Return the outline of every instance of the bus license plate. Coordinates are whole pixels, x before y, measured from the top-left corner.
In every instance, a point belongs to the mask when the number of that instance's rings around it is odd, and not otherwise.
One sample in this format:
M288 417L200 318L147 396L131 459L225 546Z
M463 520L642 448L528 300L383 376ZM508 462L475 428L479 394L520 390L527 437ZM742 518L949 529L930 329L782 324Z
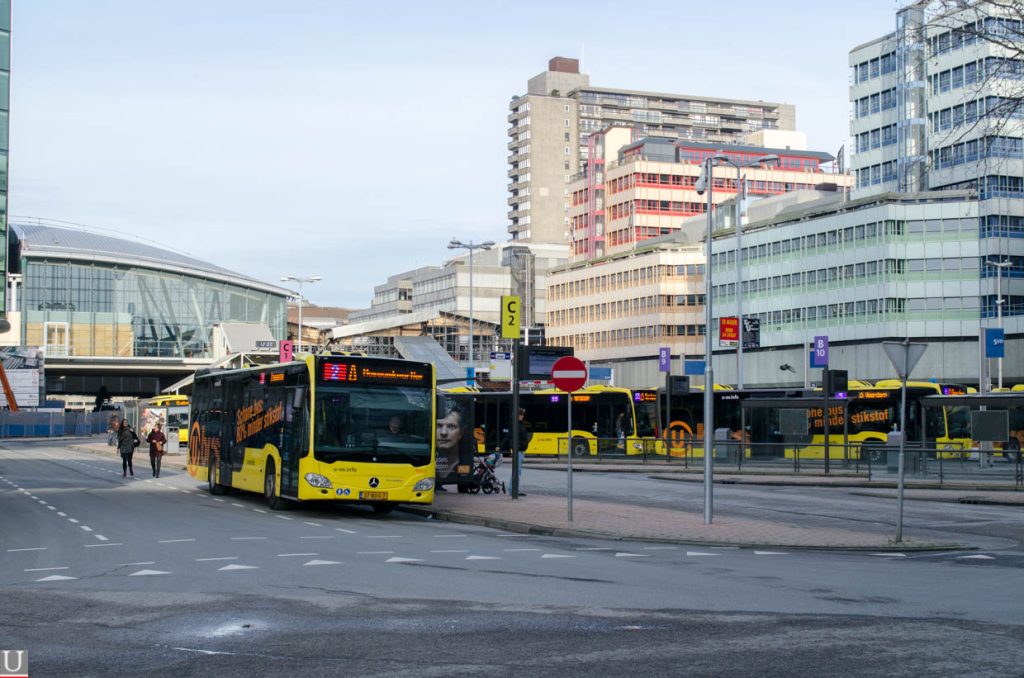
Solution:
M388 500L388 492L382 492L366 491L364 492L360 492L360 499L377 500Z

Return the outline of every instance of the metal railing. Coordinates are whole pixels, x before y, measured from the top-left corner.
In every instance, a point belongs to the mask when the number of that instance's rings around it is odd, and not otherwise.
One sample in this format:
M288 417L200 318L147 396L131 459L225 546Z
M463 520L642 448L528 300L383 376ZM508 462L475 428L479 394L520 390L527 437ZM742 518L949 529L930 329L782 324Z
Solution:
M871 480L894 480L898 471L898 447L882 445L864 446L860 444L830 444L827 469L823 446L798 446L791 443L742 443L737 440L715 440L713 447L716 473L754 473L849 477ZM938 446L907 443L904 452L904 473L907 478L932 481L941 486L947 482L989 482L1024 487L1024 460L1018 451L953 450ZM575 461L674 465L701 470L704 460L702 439L694 438L670 443L653 439L605 438L577 435L558 438L556 459L564 459L571 448ZM528 454L528 462L546 458Z

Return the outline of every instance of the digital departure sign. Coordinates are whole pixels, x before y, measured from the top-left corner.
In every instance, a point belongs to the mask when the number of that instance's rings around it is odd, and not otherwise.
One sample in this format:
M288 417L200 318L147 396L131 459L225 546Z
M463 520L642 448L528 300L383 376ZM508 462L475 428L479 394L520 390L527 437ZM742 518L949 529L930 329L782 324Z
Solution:
M652 391L637 391L633 393L634 397L634 402L656 402L658 398L657 393Z
M432 387L429 365L404 363L387 361L357 362L349 360L327 360L322 363L320 371L320 381L326 384L333 384L403 385Z

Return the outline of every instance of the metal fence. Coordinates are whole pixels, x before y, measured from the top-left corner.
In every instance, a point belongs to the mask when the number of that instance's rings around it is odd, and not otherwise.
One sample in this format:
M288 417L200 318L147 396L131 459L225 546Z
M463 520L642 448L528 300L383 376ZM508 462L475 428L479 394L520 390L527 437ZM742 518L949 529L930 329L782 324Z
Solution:
M745 447L736 440L716 440L713 447L716 470L723 473L738 472L820 475L832 474L868 479L894 479L898 471L898 447L881 445L872 447L850 444L830 444L827 465L823 447L803 447L777 443L747 443ZM1018 451L953 450L907 442L905 449L904 472L908 478L931 480L941 486L945 481L1013 483L1024 487L1024 463ZM557 458L562 459L571 448L574 459L586 462L628 463L673 465L700 470L704 464L703 441L692 441L669 448L668 455L663 441L648 439L636 440L574 436L571 443L568 437L558 439Z
M111 412L58 412L0 411L0 438L76 436L83 436L106 432Z

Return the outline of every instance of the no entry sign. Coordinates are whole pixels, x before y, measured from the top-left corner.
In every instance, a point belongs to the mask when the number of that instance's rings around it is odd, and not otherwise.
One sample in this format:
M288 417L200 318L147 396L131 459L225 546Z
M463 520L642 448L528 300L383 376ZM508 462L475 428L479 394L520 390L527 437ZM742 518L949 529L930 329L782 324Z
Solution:
M556 388L566 392L573 392L582 388L586 382L588 375L586 365L580 360L572 356L565 356L558 359L552 367L551 378Z

